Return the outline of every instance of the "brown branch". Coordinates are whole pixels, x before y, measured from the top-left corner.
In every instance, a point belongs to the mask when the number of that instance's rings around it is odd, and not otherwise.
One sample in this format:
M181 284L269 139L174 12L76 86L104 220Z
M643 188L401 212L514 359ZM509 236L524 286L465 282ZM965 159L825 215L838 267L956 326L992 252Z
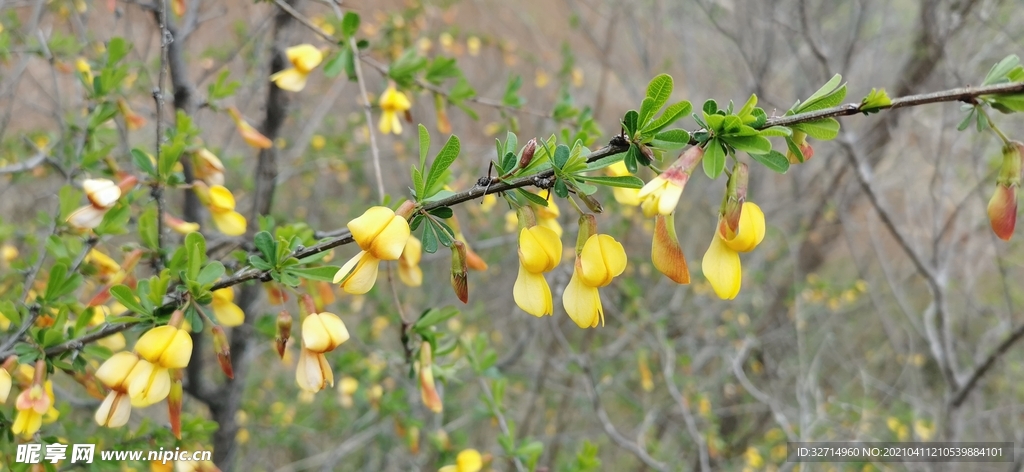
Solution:
M892 104L880 110L888 110L934 103L964 101L970 102L982 96L1024 93L1024 82L983 87L964 87L937 92L900 97L892 100ZM554 170L548 170L533 175L487 185L486 177L469 189L442 199L429 202L420 207L424 211L447 206L453 206L488 195L530 186L549 187L553 182ZM762 128L774 126L786 126L833 117L849 116L860 113L858 104L847 104L823 110L769 119ZM321 234L328 238L310 247L300 247L289 256L300 260L353 242L353 238L347 229L343 229ZM212 290L230 287L252 280L270 281L270 271L247 268L214 284ZM605 146L591 153L587 158L588 162L625 152L629 147L624 137L616 136ZM174 297L170 304L180 305L182 299L180 294Z
M968 379L952 397L949 404L954 408L961 406L978 382L980 378L986 374L994 365L997 360L1003 355L1019 340L1024 336L1024 323L1012 331L989 355L984 361L977 365L971 373Z

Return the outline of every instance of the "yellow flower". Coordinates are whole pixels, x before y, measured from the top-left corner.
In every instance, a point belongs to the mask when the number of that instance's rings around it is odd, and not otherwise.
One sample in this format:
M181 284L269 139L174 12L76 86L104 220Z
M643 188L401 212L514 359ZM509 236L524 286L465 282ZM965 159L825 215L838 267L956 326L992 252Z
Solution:
M333 283L339 283L346 292L352 294L364 294L370 290L375 282L380 260L398 260L404 250L410 234L410 228L405 218L397 215L388 207L376 206L365 211L363 215L350 221L347 226L361 251L346 263L335 275Z
M519 273L513 288L514 300L519 307L528 313L538 317L552 314L553 308L550 288L542 273L550 271L560 263L562 251L562 244L557 234L552 230L543 226L534 226L520 230L519 243Z
M13 381L11 376L9 372L4 368L0 367L0 405L6 402L9 396L12 386Z
M441 468L438 472L479 472L483 466L483 457L476 449L465 449L456 456L456 465L448 465Z
M646 216L650 217L656 214L667 215L674 211L685 186L692 172L700 162L704 153L703 149L697 146L693 146L683 152L675 162L661 174L650 181L640 190L637 196L642 202L642 210Z
M81 75L88 88L92 89L94 81L93 75L90 64L88 62L85 58L79 57L75 63L76 68Z
M222 326L231 327L235 327L241 325L244 321L245 314L238 305L233 302L234 296L234 290L230 287L213 291L213 299L211 303L211 307L217 320Z
M423 278L423 273L419 265L422 255L422 244L420 240L414 236L410 236L407 241L406 245L398 261L398 272L400 280L406 285L412 287L417 287L421 286Z
M196 182L193 187L198 197L208 208L215 225L221 233L231 236L237 236L245 233L247 222L244 216L235 211L235 200L233 194L225 187L218 185L208 187L201 182Z
M117 352L123 350L127 344L123 333L115 333L111 335L98 340L97 344L108 349L113 352ZM90 326L95 326L103 324L106 320L106 317L112 312L110 307L101 305L94 308L92 319L90 321ZM124 311L123 306L122 310L117 313Z
M105 179L85 179L82 185L90 204L79 208L70 214L66 220L71 226L81 229L93 229L101 223L106 212L115 205L122 193L122 189L112 181Z
M132 110L126 100L122 98L117 100L118 107L125 119L126 126L128 130L135 130L140 128L145 125L146 121L145 118L139 115Z
M265 136L253 127L242 118L239 111L232 106L228 111L235 123L239 133L245 142L251 146L258 149L270 149L273 145L270 139Z
M601 234L591 234L577 256L573 274L563 294L563 305L568 315L582 328L596 327L599 321L604 324L603 308L597 288L609 285L613 278L621 274L625 270L627 259L623 246L610 236Z
M411 108L411 103L405 94L396 90L392 82L382 95L379 101L382 112L378 127L381 132L385 134L393 133L401 135L402 127L398 114L403 113Z
M170 229L179 234L186 235L189 233L199 231L200 225L194 222L187 222L179 218L173 216L168 213L164 213L164 222Z
M443 405L436 388L435 381L432 372L432 349L429 342L424 341L421 346L420 354L418 363L419 367L419 378L421 394L421 399L427 408L436 413L441 413L443 410Z
M192 351L192 341L190 335L183 329L169 325L154 327L142 335L136 343L135 350L141 358L162 367L169 368L183 368L187 366L190 360Z
M113 275L118 273L121 269L120 265L109 256L98 249L93 248L86 254L85 261L96 268L101 278L106 279Z
M12 429L13 434L18 434L27 439L34 435L41 427L43 418L53 406L54 400L52 392L52 385L48 380L46 387L36 378L30 388L22 391L17 398L16 403L17 414Z
M322 52L314 46L309 44L303 44L285 49L286 55L293 67L278 72L270 76L270 80L274 81L277 86L282 89L295 92L301 91L305 86L309 73L322 62L323 56Z
M302 338L305 349L315 353L322 353L331 351L349 339L350 335L343 321L335 314L325 312L309 314L303 321L302 328Z
M94 418L98 425L113 428L122 426L127 423L131 412L131 398L128 392L127 380L139 360L136 354L129 352L120 352L115 354L100 366L96 373L96 377L111 390L95 413Z
M326 138L322 135L317 134L312 137L310 141L310 147L315 150L320 150L324 148L326 144Z
M170 392L171 382L168 368L160 366L141 358L132 369L126 380L128 387L127 392L131 399L132 406L143 407L154 404L166 398Z
M298 386L304 390L315 393L323 389L326 384L334 386L333 372L323 353L317 353L303 347L300 351L300 355L296 372L296 378Z
M740 289L742 277L739 252L747 252L755 248L763 239L765 232L765 223L763 213L757 205L751 202L744 202L742 206L738 226L735 232L729 229L724 218L720 218L711 244L702 261L702 270L717 295L722 299L728 300L735 298Z
M210 185L224 185L224 173L225 167L218 157L204 147L193 153L193 157L195 177L204 181Z
M678 242L675 229L674 214L660 215L655 216L655 228L652 246L652 261L655 267L670 279L680 284L689 284L690 277L685 256Z

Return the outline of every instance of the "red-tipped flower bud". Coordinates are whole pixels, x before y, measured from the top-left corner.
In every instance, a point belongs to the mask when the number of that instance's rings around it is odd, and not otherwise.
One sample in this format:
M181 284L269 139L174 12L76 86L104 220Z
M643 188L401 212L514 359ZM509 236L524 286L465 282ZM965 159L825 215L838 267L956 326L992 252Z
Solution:
M227 377L233 379L233 368L231 360L230 346L223 328L218 325L212 327L213 344L221 369Z
M169 417L172 433L177 439L181 440L181 415L183 396L183 389L180 370L175 368L169 394L167 398Z
M451 284L454 291L458 298L464 303L468 303L468 280L467 275L468 267L466 245L460 241L456 240L452 245Z
M520 155L520 159L518 165L519 168L522 169L526 168L531 162L534 156L538 144L536 138L531 138L523 148Z
M283 359L285 348L291 334L292 326L292 318L290 314L287 310L282 310L277 317L277 327L276 346L279 356Z

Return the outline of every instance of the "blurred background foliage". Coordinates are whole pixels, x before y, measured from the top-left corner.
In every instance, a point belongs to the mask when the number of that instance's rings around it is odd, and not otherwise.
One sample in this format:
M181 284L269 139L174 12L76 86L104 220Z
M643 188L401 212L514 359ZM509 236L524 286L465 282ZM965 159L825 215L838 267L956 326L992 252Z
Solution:
M962 113L953 103L843 120L844 137L873 168L870 184L884 199L902 236L933 270L940 290L932 289L870 204L841 143L820 143L812 160L781 175L753 168L749 195L765 212L769 230L761 248L744 259L744 289L735 301L720 301L702 276L682 287L660 276L649 261L652 222L602 188L599 227L624 243L630 262L623 277L604 290L607 324L595 330L578 330L557 303L554 317L532 318L512 303L517 248L503 202L471 202L454 208L465 235L489 269L470 273L470 303L436 329L443 345L455 348L434 359L445 411L437 415L423 407L399 334L401 324L386 282L364 296L347 295L330 285L308 282L282 300L275 283L249 309L258 339L245 354L251 363L231 439L237 451L222 470L435 470L467 447L486 453L494 470L516 470L510 456L537 470L701 470L701 449L714 470L795 470L786 460L786 440L919 440L1024 441L1020 349L1009 349L959 405L936 364L926 333L938 309L946 316L950 352L960 385L1021 320L1021 245L1000 242L990 233L984 209L1000 150L992 136L955 130ZM787 0L756 2L719 0L510 2L459 0L343 2L362 18L354 37L368 42L363 72L373 104L388 85L387 66L426 58L436 81L398 83L413 102L402 135L377 135L386 191L396 199L410 194L407 169L417 161L416 122L429 127L436 151L450 132L460 136L462 154L452 167L452 189L467 189L489 170L494 138L582 134L593 150L618 132L621 114L639 103L650 78L664 71L675 78L674 100L742 102L753 92L770 117L812 92L835 73L843 73L853 98L885 86L892 97L976 83L994 62L1022 47L1024 23L1016 2L1003 0ZM186 15L167 15L189 34L178 40L199 100L193 118L202 141L222 160L240 212L248 216L254 204L256 155L239 137L223 107L234 106L254 124L265 115L271 48L307 43L332 51L302 92L287 95L287 114L276 141L279 175L270 218L305 234L338 229L377 201L363 101L340 52L307 26L293 21L271 38L280 6L272 2L185 2ZM0 176L0 240L5 245L0 290L14 290L38 258L67 169L60 157L75 155L74 131L91 103L76 62L83 60L98 70L115 35L131 44L118 94L146 123L136 130L120 117L93 131L111 145L108 157L130 168L130 148L152 149L160 36L147 1L7 0L0 11L0 168L30 161L39 150L52 150L53 162ZM96 442L101 449L212 448L217 425L204 403L186 396L182 443L173 442L163 408L141 410L124 429L100 429L90 420L98 401L70 377L54 377L60 419L42 431L67 443ZM336 386L313 396L295 387L295 346L279 362L273 342L276 312L295 307L297 293L310 293L347 323L353 339L330 354ZM677 232L694 274L712 233L722 184L696 175L677 210ZM457 304L447 284L450 261L444 251L423 257L424 286L398 289L405 313ZM328 2L291 3L317 29L341 37L343 21ZM208 248L232 270L229 254L252 243L209 231ZM562 264L549 277L556 299L571 275L571 264ZM561 201L564 241L574 241L576 218ZM133 234L102 239L99 248L116 255ZM1001 127L1013 138L1024 139L1024 121L1011 115ZM183 192L167 191L167 207L177 215ZM346 245L330 256L338 265L356 251ZM843 470L875 470L868 464L844 464ZM144 471L149 463L113 466ZM6 463L15 446L0 445ZM203 375L220 383L215 367ZM892 464L895 471L924 465Z

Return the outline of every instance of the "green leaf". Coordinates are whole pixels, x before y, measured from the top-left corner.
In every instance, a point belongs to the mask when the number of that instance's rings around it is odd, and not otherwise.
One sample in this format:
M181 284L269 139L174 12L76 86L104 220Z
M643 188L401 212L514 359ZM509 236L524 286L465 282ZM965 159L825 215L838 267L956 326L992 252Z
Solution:
M274 266L269 263L262 257L257 255L249 256L248 263L258 270L266 271L274 268Z
M140 216L138 222L138 231L143 244L147 248L153 250L159 250L159 245L157 215L157 208L153 205L149 205Z
M690 102L685 100L671 105L667 107L660 117L654 120L642 130L642 135L647 135L658 132L676 121L681 117L690 113L692 107Z
M639 129L645 127L655 112L657 111L654 107L654 100L648 97L643 99L640 108L637 121Z
M124 285L115 285L109 289L111 296L131 311L143 315L150 315L150 312L144 308L136 299L135 295L130 288Z
M461 73L454 58L439 56L432 61L427 67L424 77L427 81L433 84L438 85L450 78L459 77Z
M646 98L652 99L652 113L661 109L667 102L673 90L673 80L671 76L667 74L659 74L649 82L646 93Z
M63 285L65 276L67 275L67 266L57 263L50 270L45 293L44 294L44 299L50 301L56 300L59 296L60 287Z
M749 154L765 154L772 150L771 142L767 138L758 135L754 136L731 136L719 138L723 141L739 151L746 152Z
M422 123L418 124L419 160L419 167L421 170L425 169L427 156L430 146L430 137L427 128Z
M624 116L622 121L622 125L626 132L627 136L631 138L635 135L638 128L638 124L639 116L638 112L634 110L629 110Z
M766 128L759 131L760 136L766 137L787 137L792 136L792 131L790 128L783 126L771 126L773 127Z
M133 161L140 170L149 175L155 177L156 175L156 170L153 164L153 162L149 155L143 151L137 148L133 148L131 151Z
M654 137L650 144L654 147L669 150L682 148L689 144L690 136L686 130L680 129L672 129L669 130L658 132Z
M560 144L555 148L554 158L553 162L556 168L561 169L565 166L570 154L570 148L564 144Z
M95 108L90 116L87 129L94 130L114 117L118 111L115 105L110 102L103 102Z
M808 101L801 105L799 112L802 113L817 111L837 106L842 103L847 91L846 85L845 84L837 89L825 95L820 97L813 101Z
M514 75L509 78L506 87L506 89L503 95L502 104L508 107L517 108L525 103L525 99L518 94L519 91L522 85L522 78L518 75Z
M788 152L792 154L797 157L798 161L802 163L805 162L805 158L801 150L797 144L790 138L786 138L786 142L788 150Z
M352 37L357 32L360 25L360 16L356 13L348 10L345 14L342 20L341 30L344 37L347 38Z
M93 230L99 235L113 235L124 234L128 232L127 225L131 216L130 208L128 204L120 200L114 207L107 211L102 220L100 225Z
M254 236L254 244L263 256L266 261L273 266L276 266L278 262L277 254L278 250L277 243L268 231L261 231Z
M440 208L435 208L429 211L430 214L442 219L452 218L453 214L453 210L449 207L438 207Z
M835 139L838 135L840 124L835 118L826 118L824 119L811 121L797 124L792 126L793 129L801 131L805 133L812 138L824 141Z
M341 48L338 53L332 56L324 66L324 75L329 78L333 78L339 75L346 68L346 64L351 54L351 50L348 48Z
M389 77L404 85L412 82L413 75L427 65L427 59L418 55L416 49L408 49L396 60L391 65L388 72Z
M1020 60L1018 56L1014 54L1011 54L995 64L986 76L981 86L995 85L1006 80L1008 75L1016 66L1020 64Z
M589 171L597 170L605 168L623 160L625 156L625 152L607 156L606 156L594 161L587 163L586 170Z
M991 106L1002 113L1007 114L1024 111L1024 94L1013 94L1011 95L1005 95L995 96L990 99Z
M188 280L195 281L198 276L206 255L205 240L201 233L197 232L186 234L185 245L188 254L186 274Z
M438 248L438 239L433 225L428 223L423 225L423 232L421 237L422 247L423 251L429 254L432 254L436 252Z
M124 38L119 37L115 37L110 39L106 48L108 53L107 62L108 67L112 66L125 57L131 48L131 44L127 42Z
M753 159L773 171L784 175L787 172L790 165L788 158L784 155L772 149L770 152L763 154L749 154Z
M876 112L883 108L887 107L891 105L891 101L885 89L880 89L872 88L868 95L863 98L859 109L866 114Z
M747 116L752 114L758 100L756 94L752 94L742 108L735 114L741 118L741 119Z
M717 102L712 99L707 99L702 106L702 110L705 115L713 115L717 113L718 109Z
M807 106L812 104L819 99L833 92L838 87L841 82L842 78L840 74L835 74L830 80L809 97L801 104L794 106L794 112L799 113L806 110Z
M639 189L643 187L644 183L640 178L633 176L593 176L577 175L576 178L585 181L607 186L625 188L630 188Z
M976 111L972 106L970 111L959 124L957 128L958 131L962 131L969 127L972 120Z
M451 306L447 306L440 309L433 308L424 312L418 320L414 323L413 328L418 330L430 327L442 323L459 314L459 310Z
M717 178L724 170L726 162L726 157L725 152L717 138L712 138L708 144L702 161L704 170L706 175L713 180Z
M207 285L212 284L222 276L225 272L225 268L221 262L217 261L213 261L204 267L200 272L196 280L201 285Z
M425 184L425 189L428 193L458 156L460 151L460 142L458 136L452 135L436 156L428 174Z
M334 276L340 269L340 267L334 266L321 266L318 267L288 268L287 273L293 274L298 277L314 281L333 282Z
M218 76L215 82L211 83L208 87L208 100L217 100L228 97L234 94L237 89L241 84L237 81L228 81L230 74L230 70L226 69L217 75Z
M411 176L413 184L413 191L417 199L420 200L424 192L423 187L423 179L419 168L412 164L411 169Z
M534 204L543 207L547 207L549 203L548 200L541 196L531 192L526 191L522 189L517 189L518 191L525 199Z
M640 152L638 147L635 143L631 143L629 148L626 153L624 160L624 163L630 173L635 174L638 170L638 163Z

